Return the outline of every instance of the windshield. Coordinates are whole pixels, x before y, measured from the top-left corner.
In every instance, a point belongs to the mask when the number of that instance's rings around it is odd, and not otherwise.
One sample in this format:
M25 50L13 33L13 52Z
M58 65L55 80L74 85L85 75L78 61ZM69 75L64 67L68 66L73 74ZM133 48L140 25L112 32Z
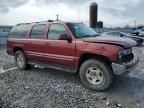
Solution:
M132 36L130 34L122 32L121 34L123 34L125 36Z
M142 29L138 29L134 30L134 32L140 32L141 30Z
M83 38L94 37L98 35L99 34L92 29L86 25L84 24L72 23L67 24L69 25L72 31L76 37L77 38Z

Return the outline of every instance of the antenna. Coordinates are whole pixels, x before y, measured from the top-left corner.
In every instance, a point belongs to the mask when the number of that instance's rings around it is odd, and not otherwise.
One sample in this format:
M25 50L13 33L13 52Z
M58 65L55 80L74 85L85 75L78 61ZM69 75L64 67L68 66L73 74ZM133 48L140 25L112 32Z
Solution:
M138 21L134 20L135 29L137 26L137 22Z

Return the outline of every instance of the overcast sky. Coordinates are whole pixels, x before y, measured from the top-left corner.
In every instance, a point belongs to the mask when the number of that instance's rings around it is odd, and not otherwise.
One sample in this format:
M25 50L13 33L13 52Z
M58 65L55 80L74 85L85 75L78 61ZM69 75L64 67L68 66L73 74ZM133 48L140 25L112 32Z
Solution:
M89 22L89 6L91 2L97 2L99 6L98 15L98 20L100 20L104 22L104 26L112 27L117 26L124 26L128 24L132 26L134 26L134 21L136 20L138 25L139 24L144 24L144 0L95 0L0 0L0 25L14 25L18 23L30 22L41 21L51 19L56 19L56 14L60 14L59 15L60 20L69 21L80 21L88 24Z

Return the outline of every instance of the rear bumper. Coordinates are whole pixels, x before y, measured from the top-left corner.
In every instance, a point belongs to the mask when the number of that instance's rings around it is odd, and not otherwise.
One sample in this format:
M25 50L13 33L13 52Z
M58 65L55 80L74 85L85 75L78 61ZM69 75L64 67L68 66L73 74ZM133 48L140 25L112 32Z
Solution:
M136 56L128 63L119 64L117 63L112 63L112 68L115 75L120 75L124 73L128 72L134 69L138 66L139 60Z
M7 46L7 54L9 55L13 55L13 51L9 48Z

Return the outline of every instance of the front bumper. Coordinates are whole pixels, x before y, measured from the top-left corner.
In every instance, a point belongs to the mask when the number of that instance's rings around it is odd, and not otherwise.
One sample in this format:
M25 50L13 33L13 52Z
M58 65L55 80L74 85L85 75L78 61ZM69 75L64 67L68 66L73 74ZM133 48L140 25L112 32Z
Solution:
M112 68L115 75L120 75L124 73L132 70L137 67L138 63L139 63L139 59L135 56L129 63L125 63L121 64L115 63L113 61L112 66Z

